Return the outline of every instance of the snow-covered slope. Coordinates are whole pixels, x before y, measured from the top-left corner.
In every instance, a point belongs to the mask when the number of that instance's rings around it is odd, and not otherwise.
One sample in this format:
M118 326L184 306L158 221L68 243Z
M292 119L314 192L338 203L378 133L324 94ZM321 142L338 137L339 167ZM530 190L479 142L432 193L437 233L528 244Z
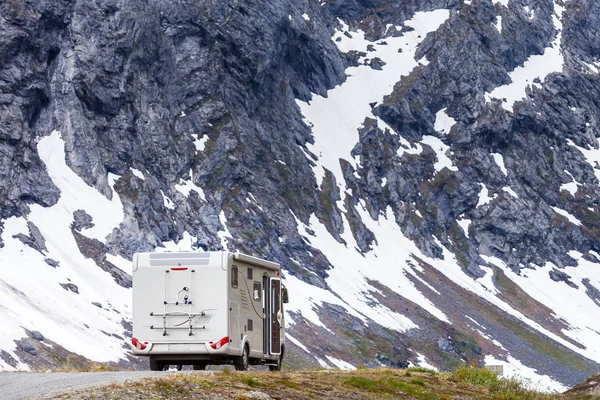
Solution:
M38 152L53 182L61 192L59 201L53 207L31 206L31 211L27 217L13 217L5 220L2 235L4 246L0 252L1 317L3 322L0 331L0 347L17 362L14 366L4 357L0 361L1 368L29 369L28 365L19 361L14 340L27 336L26 331L41 331L46 338L62 345L69 351L100 362L115 361L124 358L122 321L130 321L130 290L115 283L111 275L102 270L92 259L83 255L72 231L74 211L83 210L93 218L94 226L82 230L82 234L91 239L103 239L123 220L123 209L117 194L110 200L88 185L65 164L64 142L57 130L38 142ZM112 261L130 272L130 263L117 256L111 256ZM108 180L113 184L120 177L110 175ZM22 238L26 238L34 242L35 246L27 245ZM118 341L113 334L120 336Z

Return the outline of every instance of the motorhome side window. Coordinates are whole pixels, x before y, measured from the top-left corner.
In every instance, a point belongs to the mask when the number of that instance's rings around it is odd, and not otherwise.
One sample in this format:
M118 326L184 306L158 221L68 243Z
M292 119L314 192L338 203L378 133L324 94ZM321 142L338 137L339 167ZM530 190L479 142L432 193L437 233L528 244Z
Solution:
M238 286L238 267L236 266L232 266L231 269L231 287L233 288L237 288Z
M248 267L247 270L247 277L248 279L252 279L253 277L253 272L252 268Z
M261 287L261 283L257 281L256 280L253 284L253 300L257 301L261 300L261 294L262 292Z

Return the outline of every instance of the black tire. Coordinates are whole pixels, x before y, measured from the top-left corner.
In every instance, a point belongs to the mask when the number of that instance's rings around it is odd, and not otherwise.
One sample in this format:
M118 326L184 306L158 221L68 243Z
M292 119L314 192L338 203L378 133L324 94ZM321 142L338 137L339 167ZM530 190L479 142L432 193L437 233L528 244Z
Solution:
M282 367L282 358L283 354L279 354L281 355L277 358L277 364L275 365L269 365L269 370L272 371L281 371Z
M206 368L206 364L194 364L193 366L193 370L205 370Z
M162 371L164 367L162 363L151 356L149 359L150 369L152 371Z
M235 369L239 371L246 371L248 370L249 362L249 350L247 345L245 345L241 356L236 358L234 362Z
M181 371L183 367L183 366L184 365L180 364L176 366L178 371Z

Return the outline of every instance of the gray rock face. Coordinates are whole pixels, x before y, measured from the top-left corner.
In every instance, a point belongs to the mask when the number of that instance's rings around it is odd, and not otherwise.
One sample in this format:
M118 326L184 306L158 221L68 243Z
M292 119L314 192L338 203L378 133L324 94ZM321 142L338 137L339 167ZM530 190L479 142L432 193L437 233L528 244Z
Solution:
M80 230L85 229L93 227L94 225L92 217L83 210L76 210L73 214L74 219L73 226L77 231L82 231Z
M37 351L36 347L30 344L25 343L21 345L21 350L33 356L35 356L37 355Z
M54 268L58 267L60 264L59 262L53 259L49 258L45 258L44 261L49 265Z
M59 283L59 284L64 290L74 292L72 293L79 294L79 290L78 286L72 283Z
M107 249L102 243L97 240L88 238L78 232L74 229L71 230L80 251L85 257L93 259L96 264L103 270L107 272L112 276L116 283L125 288L131 288L132 286L131 276L126 273L107 260L106 253L107 255Z
M18 239L26 245L38 251L43 254L48 251L45 244L46 240L39 230L36 225L29 221L27 223L29 230L29 237L23 234L19 234L12 236Z
M441 337L438 341L438 346L442 351L446 352L450 352L454 351L454 348L452 344L452 339L449 337L445 338Z
M58 50L56 46L57 40L66 26L64 18L69 2L40 1L35 3L3 2L0 6L0 11L4 19L2 36L0 40L0 52L4 55L0 67L0 141L0 207L3 219L11 216L28 214L28 204L35 203L47 206L55 204L60 194L48 176L35 148L35 126L41 112L50 102L47 77L48 64L56 55Z

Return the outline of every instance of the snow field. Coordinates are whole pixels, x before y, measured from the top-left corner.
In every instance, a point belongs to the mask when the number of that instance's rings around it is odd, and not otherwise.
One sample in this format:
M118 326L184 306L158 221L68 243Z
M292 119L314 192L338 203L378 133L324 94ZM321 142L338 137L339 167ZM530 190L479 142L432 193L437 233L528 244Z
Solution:
M503 377L516 379L521 382L526 388L543 392L561 393L567 390L568 388L552 379L548 376L538 374L537 371L524 365L517 359L510 356L505 360L497 359L489 355L485 357L485 363L490 366L492 365L503 366Z
M82 235L102 241L123 220L123 209L117 193L113 191L113 199L109 200L87 184L68 167L65 161L64 144L57 130L38 142L38 152L53 182L61 190L60 200L53 206L47 208L33 204L28 219L12 217L4 221L2 236L5 245L0 254L0 318L3 322L0 326L0 347L16 359L14 340L26 336L24 329L40 331L45 337L73 352L95 361L117 361L125 355L124 342L110 334L123 335L121 321L130 319L130 291L116 284L111 276L99 268L92 259L85 258L80 252L70 228L75 210L84 209L93 219L94 227L82 231ZM27 221L34 223L44 237L47 250L42 254L12 236L19 234L29 235ZM64 290L58 283L78 285L79 294ZM54 268L44 262L45 257L59 262L59 266ZM111 187L119 177L109 174L109 182ZM1 360L0 369L14 369ZM119 260L117 265L124 265L118 256L111 260ZM102 303L102 308L95 306L92 302ZM28 369L20 363L16 369Z

